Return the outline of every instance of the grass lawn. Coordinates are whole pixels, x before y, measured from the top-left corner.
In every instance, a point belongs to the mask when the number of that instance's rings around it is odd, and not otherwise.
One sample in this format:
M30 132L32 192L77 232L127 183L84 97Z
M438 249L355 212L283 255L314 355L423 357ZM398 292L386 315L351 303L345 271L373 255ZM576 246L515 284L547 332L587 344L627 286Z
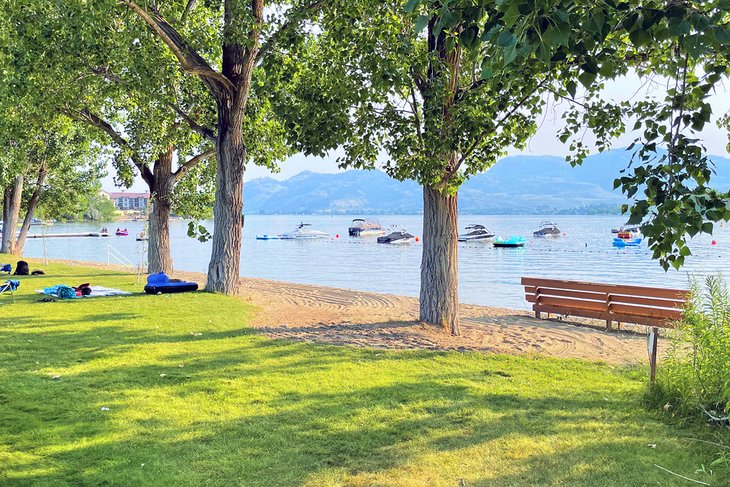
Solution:
M51 263L46 276L24 277L14 305L9 296L0 296L0 485L300 486L458 486L461 478L468 487L519 485L661 486L690 484L657 468L655 464L713 485L730 485L729 469L697 474L696 469L715 458L715 447L685 438L713 439L710 428L670 425L642 405L647 371L572 360L449 352L388 352L269 340L246 325L254 310L241 300L203 293L155 296L143 295L134 275ZM40 303L32 290L59 283L89 283L138 292L134 296ZM0 255L0 263L17 260Z

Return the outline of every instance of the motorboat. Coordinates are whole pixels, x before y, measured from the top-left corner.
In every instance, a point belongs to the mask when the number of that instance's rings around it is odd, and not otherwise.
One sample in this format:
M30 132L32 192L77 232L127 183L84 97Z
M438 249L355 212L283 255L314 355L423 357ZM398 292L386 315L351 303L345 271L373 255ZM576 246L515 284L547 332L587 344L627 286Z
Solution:
M496 237L493 242L493 247L504 248L515 248L524 247L525 243L525 238L522 236L512 235L505 239L500 236Z
M311 224L301 222L294 231L289 232L281 235L281 239L289 239L308 240L325 238L330 237L328 233L316 230L310 229Z
M631 238L627 239L621 238L613 238L613 246L618 247L633 247L640 246L643 238Z
M358 218L353 220L351 225L348 229L349 236L357 237L380 236L386 234L385 230L376 219L367 220Z
M260 234L256 235L256 240L277 240L282 239L282 235L280 234Z
M416 241L416 237L409 233L403 229L394 228L389 234L377 238L377 243L388 244L408 244L412 243Z
M477 241L487 241L494 237L494 233L490 231L482 225L472 224L465 227L466 233L460 234L458 237L458 241L462 242Z
M555 223L545 221L540 224L540 227L537 231L533 232L533 236L538 238L557 237L561 236L562 233Z

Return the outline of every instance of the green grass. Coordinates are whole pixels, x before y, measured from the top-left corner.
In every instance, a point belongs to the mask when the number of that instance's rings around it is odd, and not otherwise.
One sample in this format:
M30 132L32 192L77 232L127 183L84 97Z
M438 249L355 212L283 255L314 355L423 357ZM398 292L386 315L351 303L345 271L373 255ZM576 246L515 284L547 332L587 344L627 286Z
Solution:
M269 340L246 326L253 309L241 300L202 293L89 299L41 304L32 290L53 284L86 282L140 292L133 275L52 264L44 277L24 277L15 305L7 295L0 298L0 485L20 485L329 486L342 485L457 486L463 477L467 486L580 485L602 486L687 485L685 481L659 470L654 464L717 486L730 483L727 469L710 475L694 471L714 458L714 447L685 438L712 439L710 428L671 425L643 407L646 371L573 360L436 352L388 352Z

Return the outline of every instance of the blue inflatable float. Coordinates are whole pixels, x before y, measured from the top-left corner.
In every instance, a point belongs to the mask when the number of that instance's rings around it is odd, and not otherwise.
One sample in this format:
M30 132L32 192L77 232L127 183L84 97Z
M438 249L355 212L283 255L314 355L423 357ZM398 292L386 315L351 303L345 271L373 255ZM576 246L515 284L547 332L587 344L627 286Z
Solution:
M147 279L147 284L144 288L144 291L148 294L155 294L176 293L194 291L198 290L198 284L194 282L187 282L179 280L172 280L163 272L149 275Z

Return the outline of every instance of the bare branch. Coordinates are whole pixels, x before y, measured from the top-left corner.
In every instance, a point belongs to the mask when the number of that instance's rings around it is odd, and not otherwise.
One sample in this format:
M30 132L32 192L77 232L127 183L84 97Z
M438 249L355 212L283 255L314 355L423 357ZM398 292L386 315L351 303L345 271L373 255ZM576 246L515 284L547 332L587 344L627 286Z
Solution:
M291 9L287 14L288 20L284 22L278 30L272 34L259 50L256 56L256 64L260 63L261 61L273 48L289 30L295 27L303 20L305 15L317 12L323 8L326 4L328 0L318 0L297 10Z
M210 157L215 154L215 149L209 149L195 156L190 159L185 163L178 168L173 174L176 181L183 177L186 173L196 165Z
M178 106L171 103L167 103L167 106L171 109L187 122L191 129L199 133L208 139L214 141L216 140L216 136L214 131L203 126L197 123L190 115L185 112Z
M151 13L132 0L118 0L137 14L168 47L178 60L183 70L199 77L213 90L217 92L222 90L231 94L235 92L236 88L226 76L212 68L204 58L175 30L154 7Z
M154 179L154 176L147 165L126 139L113 128L111 124L86 108L81 110L72 112L70 111L63 112L71 117L89 124L105 132L113 141L119 147L128 151L131 159L140 172L141 176L146 183L151 186Z

